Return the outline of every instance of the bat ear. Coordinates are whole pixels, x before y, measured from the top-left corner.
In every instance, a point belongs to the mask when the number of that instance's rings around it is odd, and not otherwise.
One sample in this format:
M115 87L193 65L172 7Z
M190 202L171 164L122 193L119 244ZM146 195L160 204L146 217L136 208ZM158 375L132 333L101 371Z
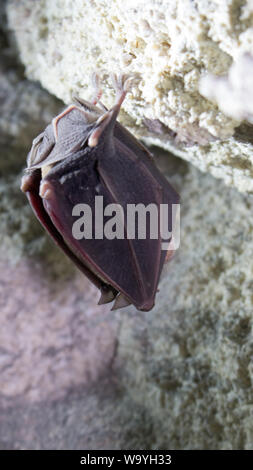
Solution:
M120 77L112 76L113 85L116 91L116 103L110 110L105 113L97 120L95 128L89 137L88 142L89 147L94 147L103 140L108 141L113 141L109 138L113 136L113 132L116 120L120 110L122 104L131 85L131 77L124 75Z

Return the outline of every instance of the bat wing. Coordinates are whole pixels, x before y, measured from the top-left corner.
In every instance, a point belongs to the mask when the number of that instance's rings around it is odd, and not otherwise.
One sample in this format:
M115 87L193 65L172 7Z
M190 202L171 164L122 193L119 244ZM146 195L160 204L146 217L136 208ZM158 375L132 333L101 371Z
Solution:
M85 155L85 152L80 152L80 156L76 154L72 159L67 162L63 161L54 167L43 180L44 185L49 189L47 198L42 199L45 209L58 232L62 234L66 244L79 260L80 262L89 267L90 271L103 283L111 286L117 291L123 292L130 301L136 305L140 305L142 301L142 295L138 278L135 272L135 266L128 243L123 239L115 239L111 240L106 238L96 239L95 238L89 239L83 238L78 240L73 237L72 230L73 223L76 219L72 215L73 207L78 204L86 204L92 208L92 213L95 214L95 196L103 195L103 200L104 206L115 202L110 193L102 181L96 168L97 162L90 154ZM92 229L94 235L95 233L95 219L93 216L92 223Z
M94 123L87 122L87 117L85 113L74 105L71 105L52 121L52 124L48 125L43 133L38 136L34 141L32 148L28 156L28 171L32 169L38 169L48 165L52 165L59 162L76 153L82 148L84 148L89 135L95 127Z
M127 216L129 205L134 205L143 204L144 207L152 206L157 215L153 221L157 228L157 232L154 233L155 238L151 239L151 232L155 227L150 226L150 218L146 212L146 218L141 219L141 226L139 227L137 218L135 221L135 239L124 240L128 246L129 254L134 261L133 270L130 277L130 282L129 289L133 289L133 283L137 284L142 295L141 303L138 305L143 309L147 309L152 308L156 292L161 270L166 254L161 250L160 223L160 217L159 208L161 203L171 203L166 196L166 192L159 179L154 176L153 171L146 162L146 158L142 159L138 158L131 148L124 145L121 140L114 139L114 148L110 152L106 152L107 156L105 160L101 154L98 164L98 172L105 187L110 193L115 203L121 204L124 210L125 218L125 222L129 220ZM142 230L145 238L141 240L139 228Z
M88 148L75 154L72 158L58 164L50 171L44 180L50 189L48 197L44 199L44 206L54 225L63 236L66 244L80 261L88 265L90 270L100 279L122 293L132 303L141 309L150 309L153 305L158 282L161 251L160 240L146 240L108 239L104 237L100 239L94 238L95 230L95 222L93 216L92 225L93 238L76 240L72 233L72 225L75 220L72 215L73 207L78 204L86 204L93 209L91 213L95 214L95 196L103 196L104 207L109 204L116 203L121 205L126 214L127 204L133 204L142 203L146 205L152 202L156 204L161 200L161 189L148 172L136 168L136 162L128 156L129 151L123 146L117 147L116 152L109 158L104 159L103 154ZM104 222L110 219L105 217Z
M156 181L161 185L162 189L162 203L167 205L168 209L168 231L171 232L172 230L172 204L179 204L180 197L161 172L159 171L154 162L154 159L152 155L144 145L139 141L125 128L116 120L114 130L114 134L115 138L121 142L132 151L136 159L136 163L141 162L147 169ZM169 259L169 258L173 253L168 254L164 249L161 254L160 267L160 275L162 270L165 259Z
M77 105L71 105L52 120L52 124L34 141L28 160L28 173L22 181L22 190L27 192L28 198L38 218L56 242L63 250L102 292L102 301L110 301L117 296L114 308L123 306L124 302L133 303L139 310L149 310L153 307L159 279L166 253L162 248L162 242L160 232L160 204L166 204L170 213L168 218L169 232L172 227L171 208L179 199L177 194L153 163L151 154L124 128L115 120L128 90L128 79L123 77L117 84L117 102L110 110L103 112L94 106L78 98ZM119 239L112 231L113 223L116 227L120 220L107 210L110 204L121 209L120 214L121 230ZM73 229L79 223L79 232L77 237ZM109 227L109 231L105 237L104 230ZM102 205L98 205L98 200L103 200Z
M39 196L39 192L41 177L39 169L29 175L25 175L23 183L26 187L26 193L31 206L36 216L40 222L54 241L75 264L94 285L101 290L101 293L105 303L112 301L116 296L118 292L107 284L101 281L89 267L87 263L86 265L71 249L65 242L64 238L54 225L49 215L44 207L42 198Z

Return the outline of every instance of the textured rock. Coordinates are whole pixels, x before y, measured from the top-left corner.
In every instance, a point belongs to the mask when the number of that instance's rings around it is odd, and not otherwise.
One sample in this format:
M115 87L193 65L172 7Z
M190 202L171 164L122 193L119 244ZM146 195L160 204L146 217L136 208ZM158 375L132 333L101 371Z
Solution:
M1 44L4 58L0 84L0 95L4 103L0 129L1 158L0 163L0 235L0 294L1 316L0 351L0 449L153 449L169 448L184 449L253 449L253 369L252 365L253 349L252 317L253 307L253 247L252 196L241 194L209 175L204 175L190 165L160 150L155 152L157 163L182 196L181 245L173 260L166 267L155 307L151 312L137 312L133 307L110 313L110 306L97 307L98 293L45 236L18 187L26 154L32 140L61 105L38 86L24 79L21 68L15 64L14 52L8 45L5 38ZM239 138L247 142L249 126L240 129ZM162 124L147 122L157 130L162 133ZM37 0L33 12L40 11L42 3Z
M26 197L20 193L20 185L21 171L25 166L26 157L33 139L62 108L61 102L43 90L36 84L25 79L22 66L17 63L15 48L11 44L11 36L8 41L4 30L6 25L6 19L4 15L4 3L0 4L0 44L1 52L0 75L0 102L1 106L0 123L0 146L1 150L0 167L0 234L1 258L6 258L14 262L21 258L24 253L31 254L48 251L48 244L38 224L34 224L34 218L26 202Z
M253 65L253 57L249 54L243 54L231 67L228 76L221 77L210 74L200 80L200 90L204 96L217 102L221 110L228 115L233 117L248 120L252 125L253 121L253 92L252 87Z
M253 370L252 366L253 348L252 320L253 304L253 262L252 221L253 199L224 188L220 182L209 176L204 176L192 168L185 175L180 186L182 201L181 248L169 265L161 285L156 308L145 316L123 317L119 340L118 359L124 364L132 364L120 376L136 402L145 404L150 413L153 424L154 447L163 448L198 448L226 449L253 448L252 404L253 392Z
M253 397L252 273L253 269L252 215L253 199L223 186L221 182L171 158L169 168L167 155L160 162L182 194L181 247L164 272L155 308L146 314L130 308L111 313L108 306L102 308L95 306L98 294L79 273L66 275L64 281L56 275L49 275L50 267L33 262L23 261L14 268L4 266L1 270L1 311L2 315L0 363L1 410L0 441L3 447L30 448L116 448L237 449L242 448L253 449L252 401ZM24 434L24 415L30 431ZM6 292L13 293L6 302Z
M1 268L2 273L0 286L2 303L1 308L0 357L1 379L1 389L0 406L5 409L10 403L21 404L58 399L66 395L70 389L91 386L105 376L105 371L108 371L115 352L117 321L112 323L110 316L104 314L108 308L95 306L100 295L84 277L71 275L63 282L56 278L49 280L46 271L37 263L22 261L15 268L2 263ZM6 298L7 288L13 293Z
M148 142L170 150L196 165L201 170L208 171L243 192L253 192L252 149L252 128L241 127L242 114L233 113L234 119L223 114L214 103L203 97L199 91L199 79L209 72L218 76L227 74L232 63L245 53L251 53L253 42L252 2L241 0L180 0L156 2L144 2L111 0L106 2L81 0L54 2L47 0L23 0L19 2L10 1L8 10L11 27L15 30L22 60L25 65L27 76L40 81L43 86L67 103L71 102L71 92L77 92L87 99L93 93L90 82L91 73L96 69L104 79L105 92L103 99L108 106L113 103L113 92L109 84L108 73L121 72L135 74L140 79L125 102L121 120L131 128L137 136L142 136Z

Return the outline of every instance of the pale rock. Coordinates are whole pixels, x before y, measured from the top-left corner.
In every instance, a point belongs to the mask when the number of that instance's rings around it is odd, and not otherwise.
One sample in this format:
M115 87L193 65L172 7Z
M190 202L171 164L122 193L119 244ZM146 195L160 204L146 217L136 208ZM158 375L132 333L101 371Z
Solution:
M252 125L253 121L253 89L252 85L253 69L253 57L249 54L244 54L232 65L227 76L221 77L210 74L200 80L200 92L206 97L215 101L223 112L231 117L238 118L249 121Z
M165 268L154 308L151 312L138 312L132 307L110 313L110 306L96 306L100 294L67 260L41 229L19 187L26 154L35 135L41 131L60 105L46 91L24 79L4 51L0 90L3 105L0 123L0 189L1 193L0 216L0 290L1 320L0 343L0 449L253 449L253 361L252 313L253 309L253 247L252 196L240 193L233 188L226 188L223 183L165 152L153 149L157 163L181 196L181 244L173 259ZM237 172L231 170L233 158L227 155L227 166L215 169L231 183L244 187L250 147L249 126L245 124L234 134L245 146L245 155L236 154ZM72 3L66 16L68 2L48 2L48 14L62 5L62 27L69 41L70 20L76 8L89 3L81 1ZM214 141L201 160L201 169L205 168L205 160L211 165L216 153L223 148L219 141ZM166 31L161 15L147 26L142 15L142 33L150 35L149 26L154 30L159 19L162 31ZM160 137L164 125L159 121L146 122ZM141 113L136 104L132 107L131 95L126 104L128 123L131 109ZM217 110L211 104L205 122L214 121ZM32 15L36 15L47 2L33 2ZM215 19L216 34L224 35L225 24ZM198 2L199 9L204 4L216 14L217 2ZM188 88L192 86L197 72L192 71L186 80ZM70 86L65 83L58 93L67 95ZM178 2L172 2L170 13L176 15ZM31 49L39 47L28 34ZM49 68L47 73L53 77L58 72ZM40 43L45 39L46 31L42 29ZM106 21L97 16L98 24ZM80 39L80 29L77 33L77 45ZM55 78L54 90L60 82ZM190 130L196 132L194 121Z
M198 90L200 78L209 73L219 76L226 76L232 63L242 55L252 51L253 37L252 1L236 0L164 0L159 2L128 0L110 0L106 2L95 0L36 0L23 0L19 2L11 0L8 7L9 23L15 32L22 60L29 78L40 81L43 86L66 103L70 103L72 93L78 93L84 98L89 98L93 93L90 79L92 72L97 71L103 79L103 101L110 107L115 99L109 76L111 72L135 74L140 78L124 103L120 119L136 134L147 142L167 149L191 162L203 171L207 171L224 180L226 184L237 187L241 192L253 192L253 172L252 165L253 155L251 133L251 126L241 134L242 113L234 113L233 118L226 115L212 102L203 97ZM152 121L161 123L158 134Z

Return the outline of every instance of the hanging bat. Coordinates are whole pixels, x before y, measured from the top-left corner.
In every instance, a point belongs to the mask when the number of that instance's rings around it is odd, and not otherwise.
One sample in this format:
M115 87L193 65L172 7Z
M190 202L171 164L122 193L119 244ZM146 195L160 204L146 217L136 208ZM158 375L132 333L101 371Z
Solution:
M166 251L162 249L162 238L159 232L155 239L152 235L152 225L147 217L144 228L146 233L146 238L138 237L137 227L134 228L134 236L128 237L127 217L128 209L141 204L145 207L152 205L159 209L161 204L168 208L168 231L172 230L172 205L179 203L179 196L154 164L151 154L135 137L116 121L119 111L130 85L128 77L113 78L116 91L116 104L109 110L100 103L100 92L93 103L75 97L75 102L58 115L34 141L27 158L27 170L22 179L21 190L25 192L37 218L62 250L102 293L98 304L108 303L114 300L113 310L133 303L137 309L147 311L153 308L159 280L166 256ZM89 238L73 236L73 228L80 205L84 204L94 210L96 197L102 196L104 207L114 203L122 208L123 238L101 236ZM110 220L110 216L104 214L103 227ZM94 217L91 222L92 233L96 230ZM79 219L81 228L83 219Z

